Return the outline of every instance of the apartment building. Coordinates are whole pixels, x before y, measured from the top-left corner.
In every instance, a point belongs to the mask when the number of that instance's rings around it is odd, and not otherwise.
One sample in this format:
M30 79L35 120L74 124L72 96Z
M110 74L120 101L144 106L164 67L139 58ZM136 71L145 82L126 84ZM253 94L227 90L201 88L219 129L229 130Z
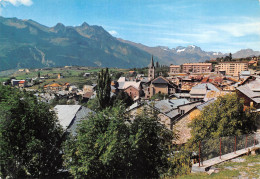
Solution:
M173 73L180 73L181 71L181 66L179 65L170 65L170 71L171 75Z
M217 67L218 72L225 72L225 74L229 76L229 75L232 76L239 76L240 72L243 71L248 71L248 62L220 62L218 66Z
M212 64L210 63L184 63L182 66L182 72L185 73L193 72L194 73L198 73L211 72L212 68Z

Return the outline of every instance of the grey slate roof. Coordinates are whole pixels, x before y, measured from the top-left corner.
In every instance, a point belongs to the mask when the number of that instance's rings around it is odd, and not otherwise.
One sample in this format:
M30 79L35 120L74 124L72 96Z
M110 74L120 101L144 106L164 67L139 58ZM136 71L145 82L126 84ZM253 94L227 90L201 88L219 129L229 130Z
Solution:
M201 112L204 108L205 107L209 105L215 101L216 99L213 98L201 104L196 106L198 110L199 109Z
M159 77L151 82L154 84L168 84L168 81L160 77Z
M260 103L260 92L254 91L247 85L243 85L245 86L241 86L236 89L238 90L254 101L257 103Z
M251 74L251 72L249 71L242 71L241 70L240 75L245 76L250 76Z
M72 133L72 135L75 135L77 126L82 120L87 119L88 115L93 111L87 108L80 105L57 105L54 107L54 111L56 112L58 119L58 120L63 128L65 130Z
M192 95L200 94L198 95L202 94L200 95L205 95L207 91L206 88L192 88L190 92L191 96Z
M154 103L154 107L162 113L166 114L168 117L172 118L179 114L177 110L173 110L175 109L179 108L177 107L185 104L187 104L191 103L186 99L182 98L182 99L165 100L150 102L148 102L149 105L153 105L151 104Z

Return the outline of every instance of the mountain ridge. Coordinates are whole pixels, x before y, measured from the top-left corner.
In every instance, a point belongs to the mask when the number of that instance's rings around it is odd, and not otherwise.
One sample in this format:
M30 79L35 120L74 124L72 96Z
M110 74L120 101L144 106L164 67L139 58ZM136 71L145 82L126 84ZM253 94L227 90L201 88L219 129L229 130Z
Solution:
M199 47L192 45L185 47L180 46L171 49L165 46L149 47L142 44L129 41L114 37L101 26L93 25L84 22L79 26L66 26L62 23L58 23L52 27L48 27L30 19L28 20L21 20L17 18L6 18L0 16L0 71L11 69L24 68L36 68L74 65L79 66L110 67L126 68L141 67L147 66L150 62L152 54L155 61L159 61L160 64L168 65L173 64L180 64L190 62L202 62L209 59L227 55L220 52L208 52L204 51ZM239 51L233 55L234 58L248 56L253 54L260 55L260 52L248 49Z
M159 46L151 47L144 45L140 43L137 43L119 38L118 39L119 41L130 44L156 56L167 65L174 64L190 63L195 62L203 62L207 60L214 59L218 57L224 57L229 55L229 53L216 52L210 51L208 52L203 50L199 47L194 45L188 45L187 47L179 46L170 49L169 47L163 46ZM251 49L242 49L231 55L235 58L243 58L253 56L259 56L260 52L259 51L255 51Z
M47 27L31 20L20 20L16 18L6 18L0 17L0 67L0 71L17 68L38 68L51 66L63 66L70 65L104 67L117 67L122 68L141 67L145 66L149 63L151 56L150 54L135 47L118 41L115 37L112 36L100 26L91 26L86 23L76 27L68 26L58 23L53 27Z

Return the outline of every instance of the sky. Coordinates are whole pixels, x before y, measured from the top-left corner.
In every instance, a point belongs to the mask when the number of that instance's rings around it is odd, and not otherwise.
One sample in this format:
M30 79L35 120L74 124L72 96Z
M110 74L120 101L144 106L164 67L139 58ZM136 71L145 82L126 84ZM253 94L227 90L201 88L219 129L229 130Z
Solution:
M166 46L170 48L174 48L180 46L196 45L207 51L211 51L233 53L241 49L249 48L260 51L260 0L0 0L0 15L4 17L16 17L20 19L31 19L47 26L51 27L55 25L59 22L69 26L77 26L85 22L91 25L97 25L101 26L113 36L149 46Z

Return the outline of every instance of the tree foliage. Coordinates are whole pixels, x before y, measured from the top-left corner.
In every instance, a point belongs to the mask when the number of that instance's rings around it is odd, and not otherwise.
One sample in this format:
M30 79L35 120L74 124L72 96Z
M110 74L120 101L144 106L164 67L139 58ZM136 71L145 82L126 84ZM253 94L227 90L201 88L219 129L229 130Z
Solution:
M116 96L112 97L112 98L111 100L114 105L116 105L121 102L122 103L127 107L131 106L132 105L134 101L133 100L128 94L129 93L127 93L123 91L119 91L119 92Z
M100 109L103 109L109 106L110 105L110 101L111 85L111 80L110 75L107 67L104 71L103 68L99 74L98 74L97 91L98 104Z
M169 154L168 148L172 136L170 132L158 123L156 118L143 115L137 117L132 124L127 122L122 105L111 108L107 108L86 120L82 123L78 130L78 134L75 138L71 138L65 145L65 162L70 171L75 178L158 178L161 173L166 169L168 164L167 159L167 154Z
M38 101L34 95L20 92L18 89L13 89L9 87L0 86L0 110L1 114L0 121L0 166L1 168L0 175L4 178L8 176L12 178L22 178L26 176L37 177L49 176L56 173L58 169L60 169L62 162L60 152L60 148L62 129L57 123L57 120L54 113L50 111L49 106Z
M192 142L201 140L205 138L215 138L219 137L228 136L238 135L251 133L256 130L256 123L257 113L250 113L250 110L244 110L243 100L239 98L236 94L227 94L227 95L219 97L215 102L205 107L200 115L193 119L191 126L192 128L191 135L192 133Z
M151 97L151 100L157 100L155 99L161 100L168 99L169 95L168 97L168 94L158 93L154 95Z

